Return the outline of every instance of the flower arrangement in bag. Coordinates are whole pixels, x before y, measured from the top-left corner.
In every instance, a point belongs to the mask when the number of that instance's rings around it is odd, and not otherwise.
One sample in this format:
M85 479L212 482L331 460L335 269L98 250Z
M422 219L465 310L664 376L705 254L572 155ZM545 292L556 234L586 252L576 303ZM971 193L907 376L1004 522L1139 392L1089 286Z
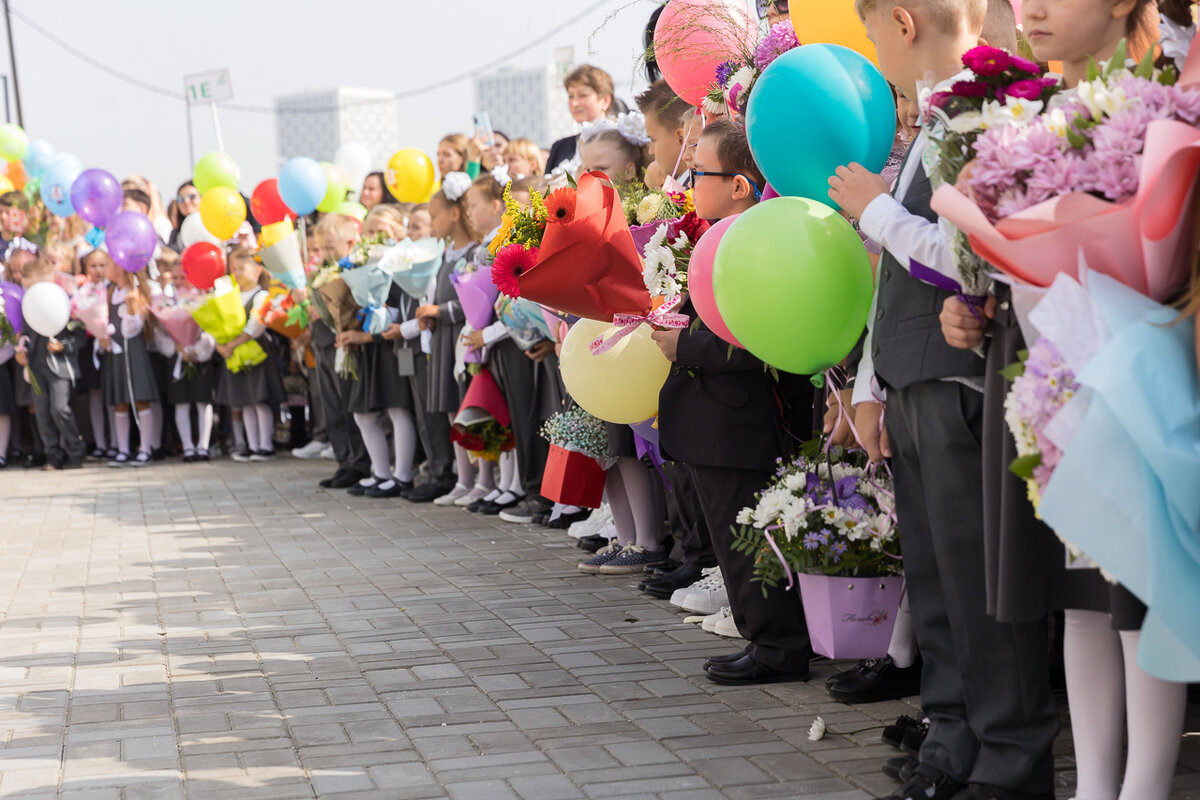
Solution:
M764 592L796 572L852 577L881 576L899 573L901 565L891 480L869 466L863 453L831 448L822 456L820 441L807 443L804 454L779 467L774 478L758 496L755 506L741 509L735 521L733 550L755 556L754 580L761 581Z
M1036 510L1040 504L1042 495L1063 453L1047 433L1047 427L1057 414L1081 389L1075 375L1049 340L1040 337L1022 356L1021 362L1010 367L1004 372L1013 384L1005 400L1005 421L1015 441L1018 456L1009 466L1009 470L1026 481L1030 501Z
M606 468L612 464L612 457L606 430L602 421L577 405L551 416L543 425L540 432L542 437L552 445L590 457Z
M699 219L693 210L677 221L660 225L644 248L644 269L643 276L646 287L652 296L666 298L669 302L687 291L687 272L691 256L697 242L709 226L707 222Z

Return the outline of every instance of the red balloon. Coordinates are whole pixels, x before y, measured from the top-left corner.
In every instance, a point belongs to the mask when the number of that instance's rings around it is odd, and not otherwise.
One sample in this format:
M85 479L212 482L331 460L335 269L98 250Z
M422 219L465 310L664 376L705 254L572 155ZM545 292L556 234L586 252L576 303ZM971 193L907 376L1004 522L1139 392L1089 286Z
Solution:
M294 219L295 216L282 200L278 191L278 183L276 179L263 180L254 190L251 199L251 213L261 226L279 222L287 218Z
M216 279L226 274L225 262L220 248L209 242L197 242L188 247L183 253L181 259L181 266L187 280L198 289L205 291L212 289Z

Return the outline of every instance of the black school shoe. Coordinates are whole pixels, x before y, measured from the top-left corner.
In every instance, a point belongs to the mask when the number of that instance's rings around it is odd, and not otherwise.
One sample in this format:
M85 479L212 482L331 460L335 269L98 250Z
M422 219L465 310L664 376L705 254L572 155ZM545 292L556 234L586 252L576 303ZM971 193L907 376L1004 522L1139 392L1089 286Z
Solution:
M393 478L366 490L365 496L369 498L376 499L394 498L403 496L405 492L413 490L413 483L410 481L402 482Z
M920 688L921 666L919 662L907 668L897 667L890 655L879 659L864 659L853 668L834 676L826 682L826 687L831 697L840 702L862 704L902 698L919 694Z
M898 750L902 749L906 737L911 733L921 731L922 738L928 730L928 724L919 719L915 719L906 715L902 715L893 723L885 727L881 734L881 741Z
M659 599L669 599L676 590L691 585L701 578L702 572L699 567L688 565L677 565L674 569L666 572L660 572L656 577L652 577L639 584L639 589L652 597Z
M368 475L354 471L347 470L341 472L332 479L327 488L336 489L349 489Z
M787 672L779 670L757 661L747 653L733 661L713 662L706 665L704 671L710 681L723 685L757 685L780 682L805 681L809 676L807 668L801 672Z
M551 519L544 523L548 528L566 530L576 522L588 519L592 513L592 509L582 509L579 511L568 514L560 514L557 518Z
M903 784L910 780L916 768L919 764L919 758L914 755L903 755L889 759L882 764L881 771L885 774Z
M406 499L415 503L430 503L434 500L446 494L452 490L454 486L453 482L449 483L441 482L428 482L414 488L405 495Z
M960 796L962 792L968 788L966 784L954 780L937 769L925 764L919 764L910 779L894 792L876 800L951 800Z
M602 536L590 536L577 539L577 547L589 553L594 553L608 544L608 540Z

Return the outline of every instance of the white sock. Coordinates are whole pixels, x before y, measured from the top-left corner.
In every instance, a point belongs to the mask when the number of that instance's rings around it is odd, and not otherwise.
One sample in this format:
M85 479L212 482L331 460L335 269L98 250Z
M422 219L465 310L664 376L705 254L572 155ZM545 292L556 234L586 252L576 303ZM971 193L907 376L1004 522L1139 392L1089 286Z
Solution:
M499 461L499 480L495 483L495 487L501 491L505 491L512 483L516 465L515 458L515 451L510 450L501 453Z
M191 405L182 403L175 406L175 423L185 455L186 454L194 453L196 447L193 440L191 420Z
M1120 636L1111 628L1111 618L1108 614L1081 610L1067 610L1065 614L1064 637L1064 660L1077 773L1076 800L1116 800L1120 789L1122 738L1126 702Z
M162 434L164 423L164 414L162 405L159 403L151 403L147 409L150 413L149 440L153 449L160 449L162 445Z
M252 405L242 408L242 423L245 433L246 446L253 453L259 451L260 447L260 435L258 424L258 418Z
M210 446L211 434L213 426L213 407L211 403L197 403L198 433L196 441L196 447L198 451L207 452Z
M408 482L412 480L413 474L413 464L418 438L412 411L406 408L394 407L387 410L393 431L394 468L392 473L399 482Z
M274 416L269 406L261 403L254 406L253 409L257 415L260 446L260 451L274 452Z
M152 408L148 408L137 411L139 431L139 452L148 455L152 452L152 432L154 420L154 414Z
M1137 649L1141 631L1121 631L1119 635L1123 651L1128 727L1128 748L1124 782L1119 796L1120 800L1168 800L1183 733L1187 700L1187 684L1163 681L1148 674L1137 663Z
M114 430L116 441L116 447L119 453L129 454L129 448L131 429L131 422L129 412L115 412L114 417L115 421Z
M234 439L235 448L240 449L246 447L247 444L244 431L244 425L242 420L232 416L231 412L231 427Z
M913 666L916 661L918 650L908 601L907 590L905 590L896 613L895 624L887 653L892 659L896 666L900 668L908 668Z
M474 465L472 465L469 452L458 443L454 443L453 447L455 455L457 482L468 486L472 484L475 479L476 471Z
M375 412L353 414L354 420L360 431L366 449L370 459L373 475L381 477L390 475L388 447L386 433L379 421L379 414Z
M89 390L89 413L96 449L103 450L108 450L108 438L106 434L106 424L107 418L101 390Z

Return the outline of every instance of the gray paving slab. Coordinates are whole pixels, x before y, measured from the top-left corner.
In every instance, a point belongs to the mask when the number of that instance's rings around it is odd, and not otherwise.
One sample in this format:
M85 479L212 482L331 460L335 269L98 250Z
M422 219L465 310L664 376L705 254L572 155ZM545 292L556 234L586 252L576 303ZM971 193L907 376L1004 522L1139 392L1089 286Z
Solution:
M891 788L878 763L892 753L873 731L809 742L807 728L817 714L839 731L876 726L916 711L915 699L852 708L830 701L822 680L844 664L817 664L811 682L755 688L714 687L699 674L702 658L734 646L684 624L673 608L638 594L635 578L580 575L572 540L560 533L398 500L367 500L315 489L330 465L282 458L266 465L164 463L143 470L6 471L0 488L0 796L59 799L364 797L545 800L616 797L667 800L809 797L831 800L866 800ZM1200 712L1192 707L1173 800L1200 800ZM1066 729L1056 748L1059 798L1070 797L1074 770Z

